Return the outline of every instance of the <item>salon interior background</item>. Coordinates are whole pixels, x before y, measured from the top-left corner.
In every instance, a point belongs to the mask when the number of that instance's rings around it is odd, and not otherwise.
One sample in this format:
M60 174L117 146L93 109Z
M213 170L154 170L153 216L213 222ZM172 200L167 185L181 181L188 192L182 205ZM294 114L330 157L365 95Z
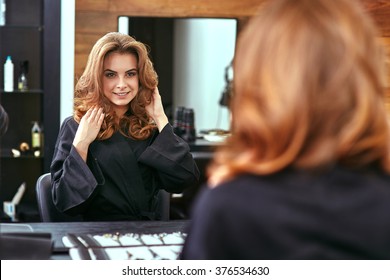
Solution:
M225 69L230 63L234 55L237 21L233 19L218 18L202 18L182 19L178 18L174 20L173 46L174 50L173 65L173 99L172 110L178 106L191 107L195 110L196 130L215 128L229 129L229 112L227 108L219 105L219 100L226 84L225 79ZM75 22L77 18L76 13L76 0L62 1L62 9L61 55L61 121L72 113L73 100L73 90L75 79L81 75L83 68L74 64L75 47ZM120 30L126 32L122 25L126 24L126 21L118 20L119 26L108 25L103 32ZM133 21L130 15L127 21ZM75 61L86 60L81 58Z
M158 0L145 1L141 0L61 0L61 121L72 112L72 105L74 81L82 72L88 54L93 44L100 36L109 31L116 31L118 27L117 18L122 15L147 17L210 18L233 18L238 19L238 31L250 16L254 14L264 0L221 0L217 1L195 0L180 1ZM218 125L222 128L228 128L228 110L219 106L218 101L225 85L224 76L224 69L234 55L234 43L236 36L235 26L231 23L215 22L211 21L195 22L178 25L175 31L182 34L178 36L182 41L175 40L175 44L186 44L191 46L184 51L192 55L176 59L175 72L179 74L188 73L175 81L173 106L187 106L195 109L196 123L196 130L208 129ZM361 1L377 23L381 33L378 40L385 45L389 55L387 62L390 70L390 1L372 0L355 0ZM388 84L387 91L388 100L390 105L390 84ZM209 28L195 29L195 25L205 25ZM203 49L204 45L211 47L200 53L196 50ZM215 32L216 28L221 28L221 25L228 26L221 31ZM185 71L179 67L190 67Z

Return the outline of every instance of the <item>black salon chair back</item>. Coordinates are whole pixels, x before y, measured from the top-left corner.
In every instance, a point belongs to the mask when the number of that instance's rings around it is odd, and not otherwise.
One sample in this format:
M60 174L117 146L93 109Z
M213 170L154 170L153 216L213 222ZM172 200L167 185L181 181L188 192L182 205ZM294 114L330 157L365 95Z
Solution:
M75 217L67 215L59 211L55 206L52 199L51 173L45 173L38 178L36 185L36 194L40 216L42 222L67 222L80 221L83 219L79 216L75 216ZM162 189L158 195L158 207L157 211L160 215L160 220L169 220L170 206L170 194Z
M75 217L67 215L59 211L55 206L52 199L52 195L51 174L49 173L45 173L38 178L36 184L36 194L38 205L39 212L42 222L67 222L80 221L82 220L80 216L75 216Z
M157 211L160 215L159 220L166 221L170 220L170 204L171 194L164 190L160 190L158 194L158 202Z

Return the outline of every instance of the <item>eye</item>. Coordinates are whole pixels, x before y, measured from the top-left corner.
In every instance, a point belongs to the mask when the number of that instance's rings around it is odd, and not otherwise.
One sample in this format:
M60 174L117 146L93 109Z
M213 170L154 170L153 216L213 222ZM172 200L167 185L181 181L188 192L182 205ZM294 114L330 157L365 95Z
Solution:
M105 77L110 78L115 77L116 74L113 72L105 72L104 75Z
M132 77L137 75L137 71L130 71L126 73L128 77Z

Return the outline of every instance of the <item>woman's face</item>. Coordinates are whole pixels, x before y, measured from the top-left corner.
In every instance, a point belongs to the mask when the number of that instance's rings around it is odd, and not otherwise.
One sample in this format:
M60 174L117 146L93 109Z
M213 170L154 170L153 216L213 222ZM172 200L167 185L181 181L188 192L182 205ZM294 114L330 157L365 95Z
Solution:
M118 116L122 116L128 109L129 104L137 94L139 86L137 63L136 55L127 53L123 54L112 52L104 59L103 68L103 88L104 94L111 102L114 106L114 110Z

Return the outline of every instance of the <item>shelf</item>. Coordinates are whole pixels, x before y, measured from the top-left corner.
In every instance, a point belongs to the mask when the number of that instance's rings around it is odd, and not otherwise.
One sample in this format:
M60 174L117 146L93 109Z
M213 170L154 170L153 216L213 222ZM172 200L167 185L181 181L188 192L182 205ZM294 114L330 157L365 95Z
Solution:
M15 29L30 29L35 30L35 29L40 32L43 31L43 26L39 25L22 25L10 24L8 25L0 26L0 30Z
M1 170L0 183L1 187L0 194L0 202L11 199L23 181L27 186L22 202L29 203L36 209L36 200L35 187L37 179L41 174L49 172L52 156L60 125L60 31L61 0L7 0L6 17L6 24L0 27L0 60L4 63L7 55L11 55L14 66L14 90L10 92L4 92L3 66L0 67L0 94L1 104L7 111L9 118L8 131L0 138L0 158ZM13 149L20 150L20 143L27 142L31 148L32 137L31 133L32 121L38 121L44 130L43 141L44 145L39 157L35 157L32 152L14 157L11 151ZM21 62L30 61L27 76L29 91L18 91L18 80ZM27 209L22 219L30 221L35 220L36 216L31 209Z
M44 157L45 156L41 154L39 157L34 156L32 152L26 153L28 154L23 154L17 157L13 156L13 155L10 148L5 148L0 151L0 158L3 159L39 159L43 159Z
M19 205L18 204L16 209L17 215L17 219L16 221L12 221L10 217L5 214L3 210L3 207L1 207L0 212L0 221L4 223L27 222L38 222L42 221L40 219L38 207L35 203L31 202L26 202L22 200Z
M43 90L39 89L30 89L25 91L15 90L10 92L6 92L2 89L0 89L0 93L6 95L15 95L19 96L23 94L43 94Z

